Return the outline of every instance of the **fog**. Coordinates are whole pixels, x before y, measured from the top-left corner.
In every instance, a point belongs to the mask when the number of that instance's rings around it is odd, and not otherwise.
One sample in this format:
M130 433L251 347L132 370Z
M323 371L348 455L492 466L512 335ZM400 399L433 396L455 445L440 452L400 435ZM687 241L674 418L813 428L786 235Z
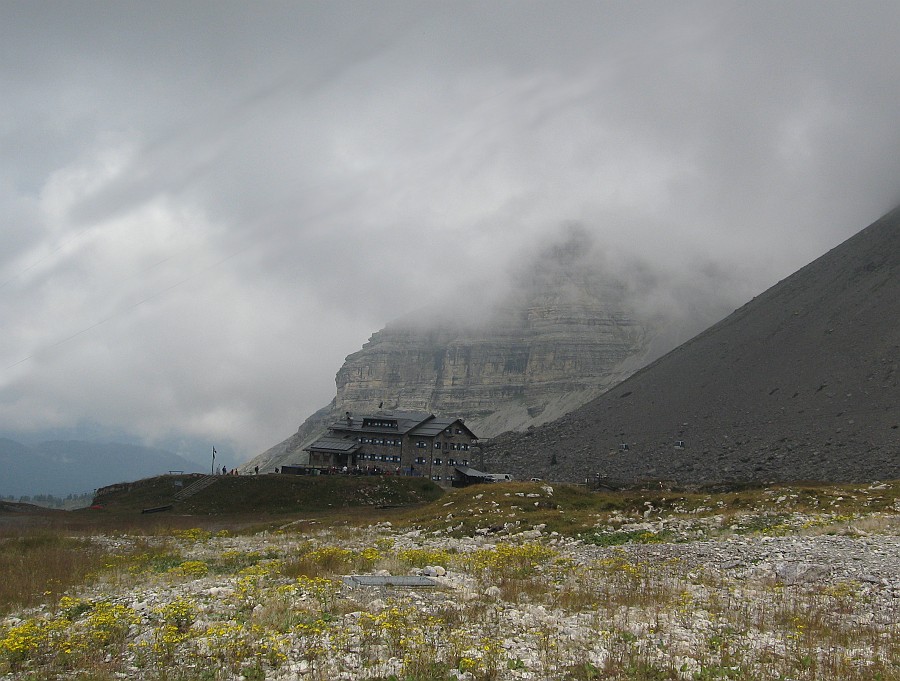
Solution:
M203 3L7 2L0 4L0 216L0 319L0 431L25 435L73 427L127 435L147 445L176 440L214 443L245 460L282 439L333 396L335 371L377 328L437 301L468 300L476 317L509 288L508 273L572 223L585 230L602 265L626 280L635 305L696 323L724 314L850 236L893 206L898 197L900 93L895 44L900 6L889 2L560 2Z

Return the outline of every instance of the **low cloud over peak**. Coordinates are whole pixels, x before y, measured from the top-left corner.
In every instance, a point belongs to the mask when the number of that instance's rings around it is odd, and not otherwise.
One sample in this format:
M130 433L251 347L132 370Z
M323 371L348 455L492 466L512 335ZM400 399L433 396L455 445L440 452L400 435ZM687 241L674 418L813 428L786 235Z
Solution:
M488 299L505 285L504 275L568 223L589 233L593 250L649 313L677 309L683 318L706 318L743 301L827 250L887 210L898 198L900 93L893 46L900 7L882 3L578 3L506 2L439 5L413 2L250 5L229 2L212 4L9 3L0 8L0 67L5 85L0 128L0 310L5 326L0 348L0 430L23 432L90 421L146 439L186 436L228 441L248 457L278 441L333 394L333 374L343 359L385 322L479 284Z

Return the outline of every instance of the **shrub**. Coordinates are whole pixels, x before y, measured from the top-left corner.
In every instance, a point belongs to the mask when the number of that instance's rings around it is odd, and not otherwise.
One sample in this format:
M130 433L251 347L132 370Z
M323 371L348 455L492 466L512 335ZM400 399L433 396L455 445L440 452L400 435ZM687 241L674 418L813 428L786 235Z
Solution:
M536 543L529 543L520 545L501 544L493 549L485 549L476 551L468 556L469 568L482 576L489 572L492 578L519 578L526 577L534 573L538 567L556 556L557 552L553 549Z
M423 568L429 565L440 565L445 566L450 563L452 559L452 555L444 549L437 549L414 548L399 551L397 555L398 559L412 567Z

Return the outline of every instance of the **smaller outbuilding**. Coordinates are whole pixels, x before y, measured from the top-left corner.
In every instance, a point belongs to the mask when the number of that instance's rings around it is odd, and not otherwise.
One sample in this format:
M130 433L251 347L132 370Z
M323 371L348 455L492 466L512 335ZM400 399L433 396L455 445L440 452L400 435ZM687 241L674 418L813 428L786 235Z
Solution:
M454 475L452 481L452 487L465 487L473 484L503 482L511 481L513 477L509 474L501 473L487 473L469 467L461 466L454 467Z

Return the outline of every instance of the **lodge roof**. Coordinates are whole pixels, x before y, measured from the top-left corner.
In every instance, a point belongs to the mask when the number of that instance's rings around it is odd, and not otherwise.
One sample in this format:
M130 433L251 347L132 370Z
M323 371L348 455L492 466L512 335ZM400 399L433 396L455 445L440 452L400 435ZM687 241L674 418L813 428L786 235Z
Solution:
M343 453L351 453L360 447L355 441L336 437L325 436L320 438L310 445L307 449L312 450Z
M387 412L371 415L355 416L351 415L351 419L344 418L333 423L330 428L333 432L365 432L405 434L425 421L433 419L435 415L424 412ZM395 422L397 427L389 426L373 426L373 422Z
M439 435L448 428L453 426L457 426L463 429L474 438L478 438L465 425L459 418L433 418L412 429L411 435L431 437Z
M384 412L371 415L353 416L336 421L329 428L329 433L320 438L307 447L307 451L320 451L340 453L352 453L358 449L356 434L407 435L426 437L435 437L451 427L462 429L473 438L478 439L465 425L461 419L450 417L436 417L432 414L424 412Z

